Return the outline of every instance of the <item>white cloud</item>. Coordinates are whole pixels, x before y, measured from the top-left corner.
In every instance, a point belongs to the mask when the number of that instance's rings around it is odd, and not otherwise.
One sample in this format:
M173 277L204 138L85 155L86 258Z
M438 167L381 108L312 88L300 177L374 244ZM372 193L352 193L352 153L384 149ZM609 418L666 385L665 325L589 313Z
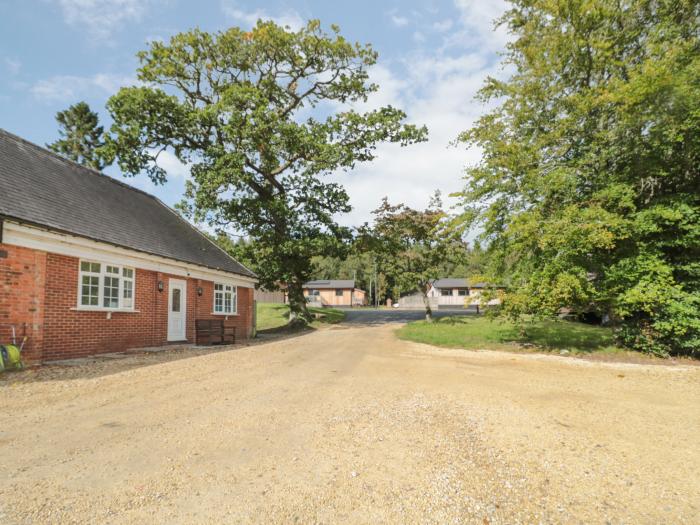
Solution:
M225 15L235 21L242 24L247 27L252 27L256 24L258 20L270 20L283 27L287 26L292 30L296 31L300 29L305 25L305 21L296 11L289 9L277 14L272 15L263 9L256 9L252 11L245 11L238 7L236 3L230 0L224 0L222 3L222 10Z
M451 29L453 25L453 21L450 19L446 19L444 20L432 23L432 27L435 31L442 32L440 33L447 31Z
M504 45L503 35L494 33L490 21L502 12L475 2L469 5L460 5L460 16L450 28L446 24L432 27L440 31L447 44L440 49L428 52L420 50L404 55L401 61L375 66L370 73L371 80L380 86L380 91L372 95L368 102L357 106L358 111L389 104L406 110L409 122L428 125L429 133L428 142L402 148L393 144L381 145L373 162L357 166L352 172L332 174L331 179L342 183L350 194L353 212L337 219L345 225L357 225L371 220L371 211L379 205L382 197L387 196L392 203L402 202L415 208L425 208L434 190L439 189L447 206L455 205L456 200L448 198L448 194L463 189L464 167L479 161L479 150L450 146L458 134L472 125L489 107L474 98L487 76L501 76L505 74L499 63L497 53ZM468 10L473 8L478 11L478 21L469 20ZM464 45L468 32L472 32L468 46ZM473 28L476 23L483 24L477 32Z
M119 28L126 23L140 22L148 7L149 0L53 0L60 6L65 22L71 25L87 31L91 37L101 40L106 40Z
M138 84L137 80L133 77L101 73L86 77L70 75L58 75L36 82L29 90L37 99L48 102L64 102L98 93L114 94L121 87Z
M191 178L191 166L183 163L170 151L164 150L158 155L157 162L159 167L165 170L170 180L174 179L187 180Z
M390 14L390 18L393 24L398 27L402 27L408 25L409 21L406 17L395 14Z
M457 8L460 13L460 20L461 30L452 35L451 44L471 46L481 45L483 50L494 51L499 51L505 48L510 36L505 26L495 27L495 20L501 16L507 8L506 0L454 0Z

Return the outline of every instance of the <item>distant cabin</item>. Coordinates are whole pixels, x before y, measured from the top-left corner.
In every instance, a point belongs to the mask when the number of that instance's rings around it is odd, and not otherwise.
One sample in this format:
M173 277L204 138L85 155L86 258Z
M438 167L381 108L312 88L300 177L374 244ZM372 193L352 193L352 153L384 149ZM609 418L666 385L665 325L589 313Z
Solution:
M466 278L440 278L431 282L427 294L429 304L432 309L442 309L462 308L478 310L477 305L482 307L480 297L486 287L490 286L486 283L476 282L472 283ZM398 302L399 308L414 309L420 309L425 307L422 294L413 292L401 296ZM488 305L500 304L498 299L489 300Z
M355 287L355 280L317 280L304 283L302 288L307 301L310 306L327 307L349 307L362 306L366 304L366 294L364 290Z

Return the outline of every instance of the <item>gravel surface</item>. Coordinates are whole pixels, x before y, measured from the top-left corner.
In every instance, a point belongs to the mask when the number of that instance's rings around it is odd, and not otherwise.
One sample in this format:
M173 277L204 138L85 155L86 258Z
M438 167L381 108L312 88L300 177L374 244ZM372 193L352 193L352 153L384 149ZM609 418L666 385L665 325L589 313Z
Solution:
M598 363L553 356L447 350L396 340L391 325L371 327L338 326L279 341L215 352L183 350L94 361L81 366L53 367L0 377L0 523L586 523L697 523L700 512L700 367Z

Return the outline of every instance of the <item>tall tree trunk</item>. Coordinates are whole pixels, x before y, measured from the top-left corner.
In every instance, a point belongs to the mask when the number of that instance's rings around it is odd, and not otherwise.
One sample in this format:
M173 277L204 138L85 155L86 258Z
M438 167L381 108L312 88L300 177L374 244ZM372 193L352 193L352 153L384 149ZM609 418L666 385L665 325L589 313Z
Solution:
M426 322L430 323L433 322L432 310L430 306L430 301L426 291L422 292L425 309L425 318Z
M288 287L287 291L289 302L290 311L289 320L289 325L303 325L308 324L311 320L311 315L308 310L306 299L303 294L302 283L300 280L295 280L288 283Z

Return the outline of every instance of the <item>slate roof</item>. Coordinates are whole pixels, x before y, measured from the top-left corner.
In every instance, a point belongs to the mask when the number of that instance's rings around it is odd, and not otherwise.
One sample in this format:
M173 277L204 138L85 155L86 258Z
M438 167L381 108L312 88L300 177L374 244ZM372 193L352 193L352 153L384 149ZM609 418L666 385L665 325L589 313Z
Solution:
M253 278L255 274L232 258L189 223L155 197L101 173L70 161L48 150L0 129L0 218L6 218L146 253Z
M469 284L468 279L456 278L440 278L442 279L437 279L432 283L434 287L439 289L446 288L483 288L487 287L485 283L479 283Z
M302 285L303 288L316 289L345 289L350 288L354 289L355 285L355 280L316 280L307 282Z

